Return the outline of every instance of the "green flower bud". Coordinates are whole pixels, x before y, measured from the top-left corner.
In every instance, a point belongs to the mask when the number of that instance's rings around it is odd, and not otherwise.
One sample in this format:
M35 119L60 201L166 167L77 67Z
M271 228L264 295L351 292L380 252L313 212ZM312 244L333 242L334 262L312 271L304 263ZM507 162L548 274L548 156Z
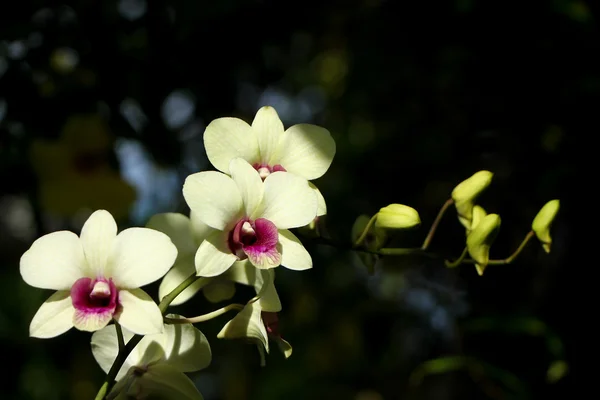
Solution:
M495 239L499 230L501 222L500 216L496 214L489 214L482 219L467 236L467 248L471 257L476 263L476 268L479 275L482 275L489 261L489 252L491 245Z
M374 225L369 231L363 243L368 250L375 251L379 250L384 244L386 240L387 236L384 230L378 228ZM371 218L368 215L362 214L355 221L352 228L351 233L351 237L353 244L360 237L364 230L367 226Z
M477 205L476 204L473 208L472 213L472 219L471 228L466 230L467 235L472 231L487 214L487 212L481 206Z
M456 186L452 192L452 198L454 201L460 223L467 229L472 229L473 210L477 197L490 185L493 175L491 171L483 170L476 173Z
M415 227L421 223L421 221L418 213L414 208L400 204L391 204L382 208L381 208L377 215L375 223L376 228L395 229L403 229Z
M547 254L549 253L551 247L552 239L550 235L550 228L560 207L560 201L556 199L547 202L537 214L532 223L532 228Z

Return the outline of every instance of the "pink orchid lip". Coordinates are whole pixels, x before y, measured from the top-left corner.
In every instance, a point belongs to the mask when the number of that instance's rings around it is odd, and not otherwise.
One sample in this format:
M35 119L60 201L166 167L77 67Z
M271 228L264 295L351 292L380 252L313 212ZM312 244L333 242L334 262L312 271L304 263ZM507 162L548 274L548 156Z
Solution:
M90 279L92 278L79 278L73 285L71 289L71 295L72 303L77 312L87 315L94 314L107 314L114 315L118 305L118 291L112 279L107 280L104 278Z
M257 170L263 181L268 175L269 175L274 172L280 172L278 171L287 172L285 168L281 165L279 164L273 165L275 166L270 166L266 163L253 163L253 168Z
M228 245L230 250L234 254L241 260L249 258L252 263L258 262L265 257L277 261L281 258L277 249L278 239L278 231L276 226L270 221L263 218L259 218L253 221L248 218L244 218L237 222L233 229L229 234Z

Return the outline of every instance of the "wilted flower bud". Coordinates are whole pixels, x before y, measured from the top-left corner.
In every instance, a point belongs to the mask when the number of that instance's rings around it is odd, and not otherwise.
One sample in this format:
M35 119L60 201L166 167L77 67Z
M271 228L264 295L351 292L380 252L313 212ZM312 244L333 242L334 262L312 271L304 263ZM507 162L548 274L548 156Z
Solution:
M549 254L552 241L550 234L550 228L560 207L560 201L556 199L547 202L537 214L532 223L532 229L541 243L545 251Z
M403 229L415 227L421 223L418 212L414 208L401 204L391 204L382 208L381 208L377 215L377 218L374 225L378 228L393 229Z
M497 235L501 222L500 216L496 214L489 214L483 218L471 232L467 235L467 248L470 255L476 263L476 268L479 275L482 275L489 261L489 250Z
M467 229L472 229L473 209L477 197L490 185L493 175L491 171L483 170L476 173L456 186L452 192L452 198L455 204L460 222Z

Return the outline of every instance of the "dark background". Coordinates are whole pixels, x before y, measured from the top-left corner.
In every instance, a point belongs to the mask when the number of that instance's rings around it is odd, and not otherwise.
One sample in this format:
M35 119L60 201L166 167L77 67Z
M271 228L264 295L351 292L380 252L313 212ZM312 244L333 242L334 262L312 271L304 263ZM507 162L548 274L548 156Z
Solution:
M588 2L577 0L527 1L466 0L421 2L375 0L319 2L249 1L86 1L64 3L47 1L5 2L0 7L0 330L6 369L2 376L1 399L88 399L94 396L104 376L89 352L89 334L73 330L53 340L28 338L29 320L50 292L26 286L18 272L19 257L38 236L59 229L78 230L90 210L103 207L120 216L120 226L143 225L154 212L186 211L180 187L187 174L210 168L202 144L203 127L215 118L234 115L250 122L261 105L274 105L286 127L304 121L329 128L337 144L337 154L328 173L315 182L328 202L327 231L337 241L348 241L351 225L360 213L372 214L388 203L402 203L418 208L424 225L415 231L398 233L392 238L400 247L419 246L436 214L456 184L482 168L494 172L494 181L479 201L487 211L501 214L502 226L491 257L505 258L520 244L538 210L550 199L561 198L561 209L552 231L555 244L548 256L534 240L511 266L490 266L481 278L469 264L449 271L442 260L460 255L465 235L452 209L444 219L431 246L434 258L385 258L371 277L355 254L305 241L314 258L314 269L300 274L280 267L276 283L284 306L279 320L283 334L294 346L294 355L285 361L274 345L265 368L259 368L256 348L242 342L215 339L227 316L199 325L213 346L213 365L191 376L207 399L514 399L563 398L576 394L575 320L569 302L576 292L571 266L574 163L581 135L591 130L600 91L598 15ZM421 383L408 379L422 362L450 355L472 357L471 368L426 376ZM199 296L179 310L190 317L217 308ZM567 361L569 372L557 382L547 382L547 368L557 360ZM64 125L78 115L96 115L90 124L75 124L67 141ZM243 299L253 295L242 287L235 296ZM146 290L156 297L157 283Z

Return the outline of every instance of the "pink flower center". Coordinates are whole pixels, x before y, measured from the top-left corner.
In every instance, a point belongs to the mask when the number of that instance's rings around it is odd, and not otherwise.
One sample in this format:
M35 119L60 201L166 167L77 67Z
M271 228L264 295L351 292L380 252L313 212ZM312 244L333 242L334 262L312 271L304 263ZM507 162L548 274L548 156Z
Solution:
M268 164L264 163L254 163L253 166L259 173L259 174L262 179L263 180L272 173L275 172L281 171L286 172L285 168L279 164L277 164L273 166L269 166Z
M117 308L118 291L112 279L107 280L104 278L93 279L89 278L79 278L73 285L71 289L71 297L73 306L78 312L82 312L86 314L105 314L110 313L111 317Z
M229 233L228 244L230 250L234 254L241 260L248 258L252 264L260 268L271 268L279 265L281 261L281 255L277 249L278 239L278 231L276 226L269 220L262 218L257 219L253 221L248 218L244 218L239 221Z

